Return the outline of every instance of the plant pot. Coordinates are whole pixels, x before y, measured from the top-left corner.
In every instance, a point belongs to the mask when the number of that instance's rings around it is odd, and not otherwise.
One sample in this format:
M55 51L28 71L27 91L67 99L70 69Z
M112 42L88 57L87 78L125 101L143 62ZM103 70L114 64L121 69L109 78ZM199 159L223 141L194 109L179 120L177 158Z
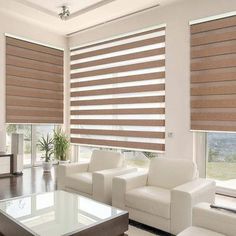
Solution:
M43 162L42 164L44 172L50 172L52 167L52 162Z
M66 160L66 161L59 160L59 165L62 165L70 163L70 160Z

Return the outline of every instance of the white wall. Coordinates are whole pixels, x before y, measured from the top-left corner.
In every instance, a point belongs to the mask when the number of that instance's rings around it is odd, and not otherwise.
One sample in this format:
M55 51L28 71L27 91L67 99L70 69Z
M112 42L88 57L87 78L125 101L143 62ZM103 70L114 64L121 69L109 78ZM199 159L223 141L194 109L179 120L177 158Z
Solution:
M27 23L11 16L1 12L0 17L0 151L5 151L5 111L5 38L4 34L7 33L30 40L41 43L61 48L65 48L66 43L66 39L65 37L48 31L44 29L29 23ZM65 78L68 79L67 73L65 70Z
M98 40L106 39L106 38L140 29L165 23L167 24L166 51L166 124L166 132L173 132L173 138L166 138L166 156L172 158L193 158L193 134L190 130L190 101L189 97L190 89L189 83L190 77L189 64L190 66L190 54L189 45L190 41L189 26L189 21L229 12L236 10L236 0L183 0L175 4L162 7L115 22L107 24L97 28L82 32L70 38L70 46L73 47Z

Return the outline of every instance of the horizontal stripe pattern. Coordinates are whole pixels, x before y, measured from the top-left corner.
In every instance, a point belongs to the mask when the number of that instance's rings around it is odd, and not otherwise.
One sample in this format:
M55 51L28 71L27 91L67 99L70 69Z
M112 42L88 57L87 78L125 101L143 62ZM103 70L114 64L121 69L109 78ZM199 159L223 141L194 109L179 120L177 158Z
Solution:
M236 131L236 16L232 16L225 18L219 19L197 24L191 26L191 129L194 130L217 131Z
M142 31L124 36L74 49L71 49L71 113L71 142L76 144L117 148L147 150L156 152L165 150L165 28L157 28L150 30Z
M6 122L9 123L53 123L51 124L63 123L63 51L18 39L12 37L6 36Z

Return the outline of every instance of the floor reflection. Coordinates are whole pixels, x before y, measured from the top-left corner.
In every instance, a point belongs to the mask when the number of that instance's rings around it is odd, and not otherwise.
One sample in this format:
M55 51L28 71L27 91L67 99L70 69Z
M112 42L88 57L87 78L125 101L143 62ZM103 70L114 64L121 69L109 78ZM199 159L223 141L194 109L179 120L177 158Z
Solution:
M44 173L42 167L35 167L33 168L28 168L24 169L23 174L22 176L16 176L12 177L0 178L0 200L3 199L20 196L29 194L34 193L48 192L57 189L56 182L56 166L52 169L51 173Z

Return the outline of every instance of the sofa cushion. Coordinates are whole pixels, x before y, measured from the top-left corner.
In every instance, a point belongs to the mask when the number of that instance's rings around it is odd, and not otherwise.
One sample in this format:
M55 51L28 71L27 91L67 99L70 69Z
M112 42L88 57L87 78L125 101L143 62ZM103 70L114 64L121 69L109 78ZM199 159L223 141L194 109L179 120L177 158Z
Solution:
M84 173L80 173L72 174L67 176L65 182L65 186L68 188L70 188L78 191L81 192L92 195L92 173L86 172L82 172Z
M169 219L170 217L170 190L150 186L146 186L138 188L127 191L125 199L125 205L131 208L137 209L141 211L142 211L165 218Z
M180 159L157 158L156 158L152 160L151 160L149 168L148 183L148 185L153 186L161 187L162 188L171 189L188 182L191 181L197 177L197 169L195 163L192 161Z
M179 234L177 235L180 236L225 236L225 235L212 231L202 228L198 227L191 226L193 227L190 227L185 230Z
M89 165L89 172L93 172L103 170L116 168L124 166L123 165L123 157L120 153L116 152L107 151L99 150L94 150L92 154L91 161Z

